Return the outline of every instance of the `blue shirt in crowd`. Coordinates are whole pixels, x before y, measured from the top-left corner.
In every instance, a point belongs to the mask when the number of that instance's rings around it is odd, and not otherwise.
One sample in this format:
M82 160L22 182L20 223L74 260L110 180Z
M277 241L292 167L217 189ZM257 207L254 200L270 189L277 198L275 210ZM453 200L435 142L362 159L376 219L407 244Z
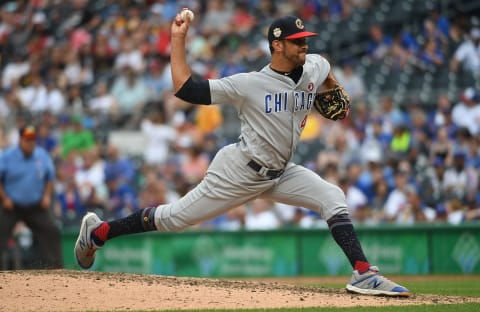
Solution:
M41 201L44 191L46 183L55 179L55 171L53 162L47 151L43 148L36 146L30 157L25 157L18 145L9 148L0 154L0 180L6 194L15 204L24 205L30 205L35 204Z

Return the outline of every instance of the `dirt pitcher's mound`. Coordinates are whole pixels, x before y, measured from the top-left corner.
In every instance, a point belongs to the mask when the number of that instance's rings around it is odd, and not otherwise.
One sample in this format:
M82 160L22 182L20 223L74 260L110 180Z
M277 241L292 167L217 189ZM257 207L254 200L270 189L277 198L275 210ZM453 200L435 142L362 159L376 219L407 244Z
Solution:
M89 272L62 270L44 271L16 271L0 272L0 311L78 311L93 310L97 311L140 310L229 309L298 307L334 307L429 304L448 303L480 302L480 298L451 297L427 295L415 295L409 298L392 298L352 295L341 289L322 288L272 282L262 282L191 278L168 277L153 275Z

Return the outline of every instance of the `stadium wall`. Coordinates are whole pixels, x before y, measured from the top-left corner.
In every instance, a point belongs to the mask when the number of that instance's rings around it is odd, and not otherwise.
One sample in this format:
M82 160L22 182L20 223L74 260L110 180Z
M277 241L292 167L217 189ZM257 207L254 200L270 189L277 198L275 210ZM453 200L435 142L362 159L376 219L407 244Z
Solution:
M107 246L97 253L93 270L100 271L199 277L265 277L350 275L351 271L349 263L326 229L308 230L292 230L256 232L209 232L191 231L180 233L147 233L117 238L109 242ZM397 227L388 226L376 227L357 227L359 236L370 262L378 265L384 274L420 275L433 274L480 274L480 224L470 224L459 226L440 225ZM64 231L62 239L65 269L78 269L73 254L73 247L77 236L77 231Z

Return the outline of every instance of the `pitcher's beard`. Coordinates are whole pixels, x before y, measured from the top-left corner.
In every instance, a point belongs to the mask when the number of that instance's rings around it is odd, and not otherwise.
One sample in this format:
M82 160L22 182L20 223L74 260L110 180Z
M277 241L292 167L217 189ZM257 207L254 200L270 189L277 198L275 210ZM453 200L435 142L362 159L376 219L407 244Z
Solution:
M306 58L306 53L301 53L294 55L288 55L284 52L283 56L291 65L292 63L292 69L296 68L305 64Z

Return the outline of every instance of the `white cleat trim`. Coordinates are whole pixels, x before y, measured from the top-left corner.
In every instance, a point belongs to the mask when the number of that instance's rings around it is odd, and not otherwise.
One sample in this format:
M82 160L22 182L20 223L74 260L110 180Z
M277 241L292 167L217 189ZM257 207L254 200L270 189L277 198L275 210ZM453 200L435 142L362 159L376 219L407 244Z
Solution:
M80 267L84 269L88 269L92 267L94 261L95 255L95 250L99 248L94 245L89 236L92 232L93 228L89 230L88 218L94 218L99 219L95 213L89 212L82 218L81 228L80 228L79 235L75 244L74 253L77 262ZM92 260L90 264L85 265L80 262L80 258L77 252L84 252L84 249L89 249L85 253L88 257L88 252L92 252L91 259Z
M348 292L365 295L389 296L404 297L408 297L412 294L409 292L397 292L382 290L369 289L359 288L349 284L346 284L346 289Z

